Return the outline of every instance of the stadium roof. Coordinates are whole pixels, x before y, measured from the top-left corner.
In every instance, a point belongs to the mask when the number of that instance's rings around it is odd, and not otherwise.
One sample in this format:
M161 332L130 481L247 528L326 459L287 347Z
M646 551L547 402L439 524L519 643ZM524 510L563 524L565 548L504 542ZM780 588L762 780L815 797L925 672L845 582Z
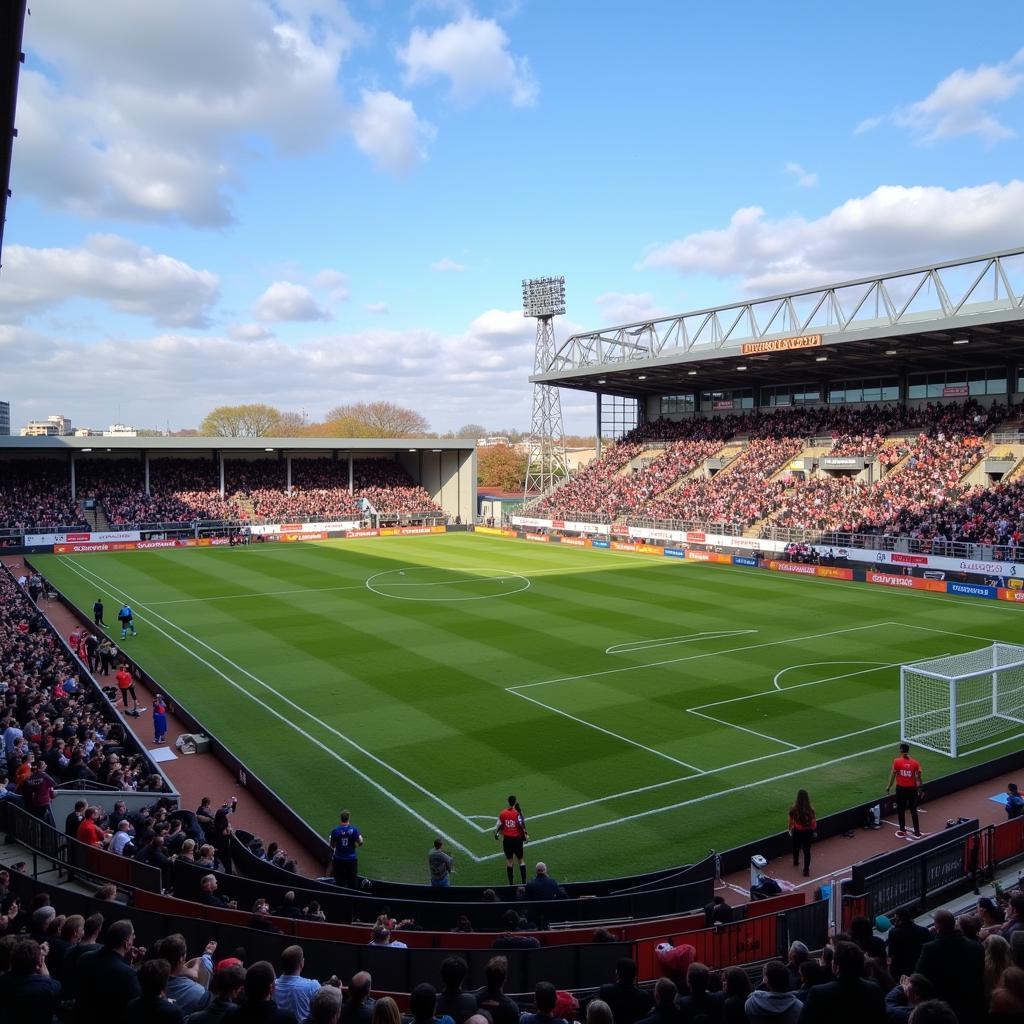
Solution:
M463 451L477 447L474 439L402 438L220 437L198 436L187 437L157 436L128 437L70 436L12 437L0 437L0 452L40 451L109 452L163 451L168 452L211 451L264 452L270 451L293 452L325 451L389 453L403 451Z
M23 54L21 49L27 0L5 0L0 6L0 248L2 248L3 231L6 220L6 212L14 138L16 134L15 116L18 81Z
M907 372L1007 364L1024 356L1024 252L1022 248L694 311L674 316L576 334L558 345L548 371L532 376L529 380L582 390L634 396L669 393L672 389L733 389L759 383L811 383L902 374Z

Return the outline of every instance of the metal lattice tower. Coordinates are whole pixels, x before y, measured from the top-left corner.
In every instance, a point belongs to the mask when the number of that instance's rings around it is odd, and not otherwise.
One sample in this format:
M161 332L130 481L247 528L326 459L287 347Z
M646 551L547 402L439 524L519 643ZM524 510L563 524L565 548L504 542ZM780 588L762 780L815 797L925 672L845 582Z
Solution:
M529 498L531 492L545 494L570 478L565 448L559 389L552 385L534 384L530 446L524 485L524 498ZM545 373L552 368L555 352L553 317L565 313L565 298L564 277L523 280L523 298L524 316L537 318L534 374Z

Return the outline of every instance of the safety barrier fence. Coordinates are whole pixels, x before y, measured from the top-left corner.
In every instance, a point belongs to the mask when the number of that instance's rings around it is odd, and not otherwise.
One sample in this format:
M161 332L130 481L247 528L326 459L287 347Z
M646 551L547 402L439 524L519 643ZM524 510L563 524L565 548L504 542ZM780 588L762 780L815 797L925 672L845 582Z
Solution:
M0 804L0 826L6 831L8 842L16 841L31 852L33 877L56 869L65 872L70 877L83 875L101 882L113 882L126 887L156 893L161 892L161 872L156 867L78 841L8 800L2 800Z
M509 992L528 992L541 980L554 981L559 987L575 989L593 988L613 978L615 965L622 956L636 959L640 981L650 981L662 975L654 951L660 941L687 943L697 949L697 958L714 969L747 965L785 954L790 943L797 939L819 949L827 936L828 907L824 901L791 909L775 911L730 924L663 935L642 940L598 943L552 944L533 949L494 950L494 935L486 936L489 945L463 943L462 947L435 947L381 948L358 942L339 941L332 932L337 927L308 921L278 920L282 934L246 927L239 914L152 894L140 894L132 906L110 902L53 887L17 871L11 873L13 890L27 906L36 892L47 891L58 913L103 914L107 921L129 918L135 926L137 944L150 947L161 937L175 932L184 936L189 951L198 950L213 938L224 952L243 947L249 960L266 959L277 964L284 948L298 940L304 951L306 975L325 979L335 973L345 979L361 969L371 972L374 989L407 993L420 981L438 979L442 961L457 952L470 965L466 988L482 985L486 961L499 952L509 960L509 974L505 989ZM416 933L400 933L403 942Z
M991 878L1005 865L1024 856L1024 817L993 825L971 829L946 842L858 879L854 878L851 884L852 892L844 891L842 920L845 927L853 916L862 915L872 918L880 914L889 914L899 907L910 907L916 912L922 912L944 896L960 891L976 890L982 880Z

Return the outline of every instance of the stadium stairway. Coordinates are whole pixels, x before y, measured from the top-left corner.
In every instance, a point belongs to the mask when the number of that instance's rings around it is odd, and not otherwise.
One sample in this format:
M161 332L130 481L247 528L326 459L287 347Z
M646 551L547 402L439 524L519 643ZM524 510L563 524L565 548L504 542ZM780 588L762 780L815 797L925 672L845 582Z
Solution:
M110 529L109 520L101 502L97 501L94 508L83 511L84 520L89 524L91 532L104 532Z

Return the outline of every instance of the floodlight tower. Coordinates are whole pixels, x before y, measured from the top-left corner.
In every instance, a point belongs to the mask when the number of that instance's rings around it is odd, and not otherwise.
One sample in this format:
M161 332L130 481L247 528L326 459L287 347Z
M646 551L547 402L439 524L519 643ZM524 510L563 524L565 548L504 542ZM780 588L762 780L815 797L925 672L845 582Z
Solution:
M555 386L534 383L533 407L529 454L524 487L525 499L534 491L544 494L569 478L569 470L565 450L559 391ZM562 276L522 280L524 317L536 317L537 325L534 372L540 374L550 370L555 350L553 316L565 314L565 280Z

